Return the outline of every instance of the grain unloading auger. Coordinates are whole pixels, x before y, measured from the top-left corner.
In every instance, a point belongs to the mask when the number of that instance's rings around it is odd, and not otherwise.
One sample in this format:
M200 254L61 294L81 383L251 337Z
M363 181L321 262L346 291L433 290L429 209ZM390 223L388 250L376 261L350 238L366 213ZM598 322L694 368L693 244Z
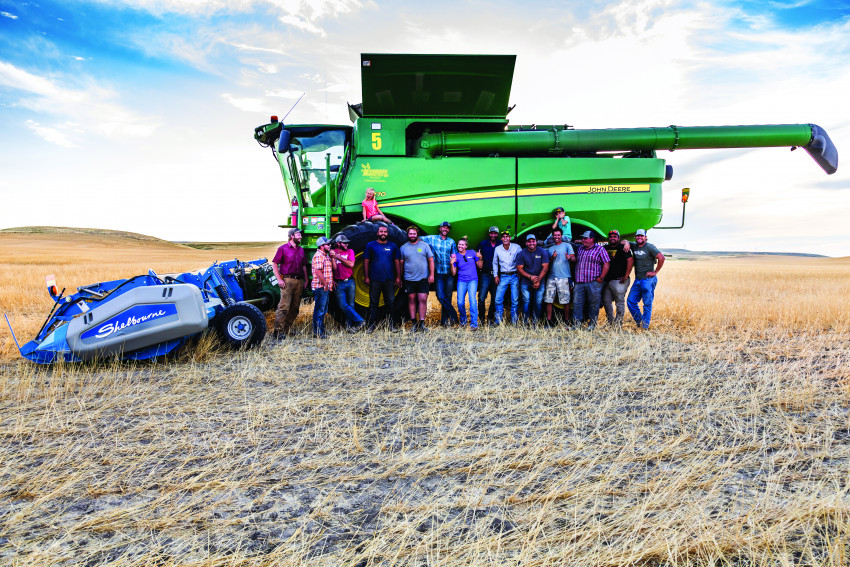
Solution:
M823 128L810 124L787 125L632 128L585 130L563 125L511 125L507 119L515 56L362 54L361 59L362 103L348 106L353 125L283 124L276 119L255 129L255 140L272 149L283 177L292 216L281 226L297 226L304 231L304 246L312 251L318 238L346 234L358 254L378 229L374 223L361 223L361 203L366 187L374 188L382 210L403 228L412 223L432 234L443 220L451 220L453 234L482 239L492 224L520 236L529 232L548 233L554 207L563 206L571 219L574 235L589 229L603 236L616 227L623 235L658 226L662 216L662 183L672 178L672 169L656 152L720 148L803 147L828 174L837 171L837 151ZM358 305L369 304L358 263L355 267ZM401 244L406 235L395 226L390 226L390 238Z

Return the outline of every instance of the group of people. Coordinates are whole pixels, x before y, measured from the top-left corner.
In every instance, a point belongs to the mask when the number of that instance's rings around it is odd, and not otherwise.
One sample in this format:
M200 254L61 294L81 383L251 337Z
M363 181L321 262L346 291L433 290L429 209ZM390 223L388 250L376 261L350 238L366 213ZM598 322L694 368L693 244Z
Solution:
M565 320L575 327L595 328L601 305L604 309L609 325L623 325L626 305L638 328L649 329L657 274L665 262L664 255L647 240L645 230L637 230L634 244L620 238L618 230L611 230L606 244L597 243L592 231L584 232L573 247L569 218L560 206L556 211L549 245L532 234L525 235L524 248L513 242L510 232L491 225L486 238L473 248L465 235L456 241L450 237L451 222L442 222L437 235L421 235L417 226L407 228L407 241L400 247L390 240L387 226L379 225L375 241L368 242L364 251L364 282L369 288L369 310L365 321L354 308L355 286L353 276L355 256L345 235L336 237L336 248L324 237L317 240L318 249L311 262L314 303L312 333L319 338L326 337L324 321L330 294L334 294L351 333L365 328L369 333L377 327L382 298L390 329L394 328L393 317L396 289L403 288L414 333L424 331L430 286L434 284L441 311L441 326L462 325L474 330L481 324L499 325L506 322L553 326L554 305L563 307ZM289 241L279 248L272 263L282 293L275 317L274 338L281 338L291 332L308 274L299 228L290 229ZM456 287L456 304L451 301ZM635 279L629 290L633 270Z

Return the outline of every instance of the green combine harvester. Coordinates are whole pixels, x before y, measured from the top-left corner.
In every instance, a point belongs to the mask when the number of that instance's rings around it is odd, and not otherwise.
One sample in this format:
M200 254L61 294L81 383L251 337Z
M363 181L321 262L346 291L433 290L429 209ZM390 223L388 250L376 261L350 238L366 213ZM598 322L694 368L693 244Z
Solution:
M390 239L400 245L406 241L405 227L414 223L426 233L435 233L443 220L452 222L452 236L469 235L473 244L486 237L487 228L494 224L518 237L530 232L548 236L555 207L563 206L572 223L573 236L589 229L602 236L615 227L624 235L657 226L662 216L662 182L672 179L672 167L656 156L657 150L770 147L803 147L829 175L837 170L838 153L824 129L812 124L577 130L568 125L510 125L508 120L510 91L516 57L504 55L431 55L361 54L362 103L348 106L353 125L283 124L273 117L270 123L255 128L255 140L271 148L278 163L292 210L287 226L302 228L305 248L312 254L317 239L346 233L358 258L367 242L375 239L378 223L362 222L362 202L367 187L373 187L382 211L398 224L390 227ZM362 262L355 264L358 306L368 306L368 290L363 283Z

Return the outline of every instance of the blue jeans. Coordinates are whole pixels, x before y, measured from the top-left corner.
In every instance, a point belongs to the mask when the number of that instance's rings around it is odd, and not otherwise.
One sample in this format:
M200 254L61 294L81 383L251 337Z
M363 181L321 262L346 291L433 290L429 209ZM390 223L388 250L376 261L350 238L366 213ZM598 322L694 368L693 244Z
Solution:
M645 329L649 328L650 324L652 309L652 305L654 298L654 291L657 284L657 277L649 277L651 278L636 279L633 284L628 296L627 303L628 308L634 319L637 324ZM642 315L639 303L642 299L643 305L643 313Z
M536 323L541 319L542 302L545 290L545 282L541 282L540 286L535 290L531 281L523 277L520 283L520 291L523 303L523 312L526 322L532 321Z
M435 278L436 296L441 305L441 324L451 323L454 324L459 322L459 317L452 304L452 294L454 290L454 277L450 274L435 274Z
M502 322L504 310L504 297L508 288L510 288L511 294L511 304L510 308L511 322L517 324L517 314L519 294L519 278L517 274L500 276L499 282L497 286L495 301L496 305L495 321L498 325Z
M363 318L358 314L354 308L355 294L355 283L352 277L346 281L342 282L337 282L337 286L335 290L335 295L338 307L344 312L346 319L346 326L359 325L364 322Z
M583 322L585 318L589 319L589 327L593 329L596 325L600 307L602 291L604 284L594 281L583 283L576 283L573 293L573 323L578 326Z
M467 321L467 316L465 306L467 294L469 299L469 304L470 316L469 321L472 328L478 328L478 313L477 294L478 280L474 280L469 282L458 281L457 288L457 303L460 321L461 326L466 325Z
M492 322L495 316L495 299L496 285L492 274L492 270L484 270L479 274L478 287L478 311L480 320L483 321L486 313L488 320ZM490 296L490 305L485 314L486 300L488 293Z
M321 287L313 290L314 305L313 308L313 319L312 330L314 335L321 337L325 336L324 318L328 308L329 292Z

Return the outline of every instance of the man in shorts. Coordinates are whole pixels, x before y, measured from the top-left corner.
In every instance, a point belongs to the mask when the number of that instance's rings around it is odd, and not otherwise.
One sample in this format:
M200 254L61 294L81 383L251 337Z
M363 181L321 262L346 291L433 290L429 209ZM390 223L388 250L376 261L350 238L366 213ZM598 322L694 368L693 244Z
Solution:
M570 279L571 275L570 262L575 260L574 249L570 243L563 241L563 229L555 228L552 235L554 244L547 249L550 256L550 268L543 299L546 306L546 327L552 326L553 304L556 301L564 307L564 321L570 321Z
M424 322L426 315L430 284L434 282L434 254L430 246L422 241L419 237L419 230L417 226L412 226L407 229L408 240L400 249L400 260L404 283L404 288L408 298L409 314L413 323L412 332L420 332L425 330Z

